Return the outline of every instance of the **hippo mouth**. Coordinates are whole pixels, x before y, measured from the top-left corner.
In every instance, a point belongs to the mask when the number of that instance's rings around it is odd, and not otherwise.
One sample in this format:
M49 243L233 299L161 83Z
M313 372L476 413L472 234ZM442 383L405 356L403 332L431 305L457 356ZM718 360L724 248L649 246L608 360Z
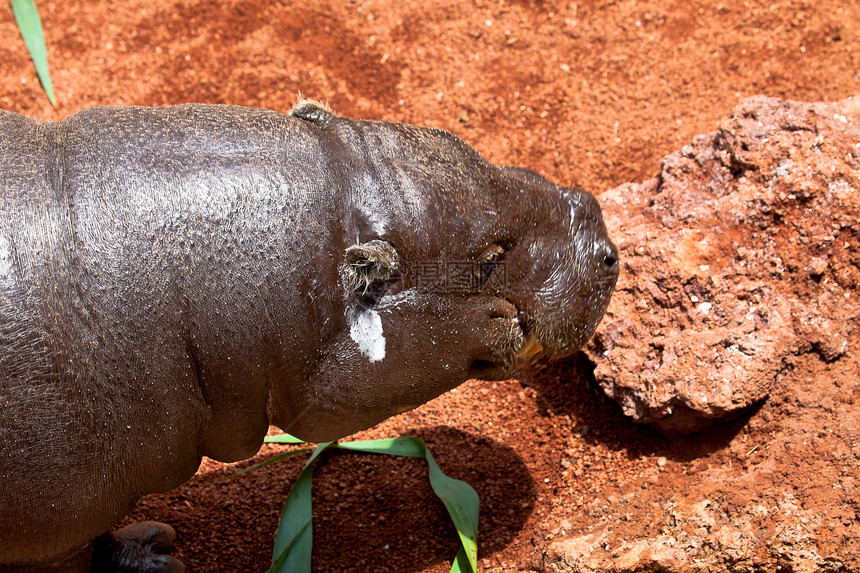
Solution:
M524 342L517 354L517 358L521 361L528 361L533 359L533 357L544 351L543 347L536 335L532 332L528 332Z
M513 303L500 297L496 297L493 304L494 310L491 319L492 329L495 333L493 344L487 351L474 359L469 366L469 374L471 378L486 380L504 380L509 378L523 365L531 362L543 351L543 347L536 335L525 327L519 316L519 311Z

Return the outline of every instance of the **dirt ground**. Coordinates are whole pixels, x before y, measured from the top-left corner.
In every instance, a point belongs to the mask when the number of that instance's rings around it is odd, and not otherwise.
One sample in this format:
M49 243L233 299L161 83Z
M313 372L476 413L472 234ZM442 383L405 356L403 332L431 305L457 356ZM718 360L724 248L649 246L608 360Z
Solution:
M41 91L6 2L0 10L0 108L55 120L86 107L105 104L230 103L288 111L298 94L328 101L341 115L394 120L444 128L459 135L495 163L531 167L566 185L579 185L596 193L657 174L660 159L701 133L710 132L741 99L757 94L809 101L835 101L860 93L860 3L852 1L611 1L385 2L376 0L296 4L258 0L125 0L109 3L92 0L39 1L59 108L52 109ZM417 435L426 441L446 473L472 483L482 497L478 558L484 571L538 570L547 541L586 518L592 502L641 487L644 476L662 474L646 488L650 497L697 485L696 472L732 464L741 472L750 450L770 432L780 431L800 449L804 432L790 433L797 408L814 402L821 386L857 400L858 354L849 350L847 357L829 365L807 356L775 397L751 415L704 435L668 441L650 428L633 424L589 380L592 368L581 356L535 367L504 383L471 382L431 403L361 434L359 438ZM421 461L336 453L325 457L315 473L315 571L382 571L447 572L458 545L443 507L432 494ZM261 571L267 567L280 508L305 458L277 463L237 480L217 481L237 468L205 460L196 478L175 492L147 497L132 517L170 522L179 534L176 553L192 571ZM773 481L796 480L797 449L788 446L767 451ZM829 487L831 476L804 476L804 488ZM826 435L814 445L820 452L830 448ZM274 448L265 447L255 460L271 457Z

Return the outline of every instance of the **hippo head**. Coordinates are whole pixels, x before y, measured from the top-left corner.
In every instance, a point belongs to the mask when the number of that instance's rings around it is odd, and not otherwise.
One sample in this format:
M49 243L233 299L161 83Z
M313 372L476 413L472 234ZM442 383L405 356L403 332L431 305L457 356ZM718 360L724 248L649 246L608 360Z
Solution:
M269 408L272 422L297 436L313 441L337 439L419 405L469 379L502 380L511 377L526 358L541 351L551 358L568 355L585 345L604 314L618 276L618 253L607 234L597 200L585 191L560 187L526 169L495 167L459 139L447 132L384 122L364 122L342 119L315 105L302 103L293 112L293 116L316 124L337 147L332 153L351 175L342 222L342 244L337 246L337 315L323 359L306 382L272 389Z

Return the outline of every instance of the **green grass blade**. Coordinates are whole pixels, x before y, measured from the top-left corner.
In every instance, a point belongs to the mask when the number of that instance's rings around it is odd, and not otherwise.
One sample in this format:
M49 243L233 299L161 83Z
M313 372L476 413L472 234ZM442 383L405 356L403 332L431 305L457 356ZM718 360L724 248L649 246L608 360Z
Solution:
M37 74L48 97L53 107L56 107L56 101L48 69L47 55L43 31L39 16L33 0L10 0L13 13L17 24L34 64Z
M281 453L268 460L261 462L250 467L232 474L218 481L218 483L240 476L280 460L313 449L308 447L292 451ZM304 444L305 442L288 434L282 434L273 436L267 436L263 439L265 443L294 444Z
M328 442L319 445L310 457L299 477L294 484L283 509L274 544L272 573L311 573L312 532L312 511L311 482L313 461L332 443ZM275 564L280 563L276 569Z
M427 450L426 457L429 468L429 477L432 488L445 505L456 527L472 571L477 572L477 535L479 508L479 498L475 490L467 483L450 477L442 472L429 450ZM455 558L455 565L459 561Z
M281 571L285 571L284 564L293 546L302 539L302 535L311 525L310 521L303 525L302 529L299 532L296 537L294 537L273 563L271 567L267 571L267 573L278 573Z
M426 447L421 439L409 437L402 437L400 438L384 439L339 443L335 446L340 449L370 453L404 456L425 459Z
M282 459L302 453L311 449L309 447L292 451L284 452L269 459L256 464L245 469L241 470L223 478L216 483L218 483L232 479L258 469L269 464L279 461Z
M289 434L278 434L280 435L268 436L264 437L264 443L296 444L302 444L306 442L293 436Z
M477 570L473 568L465 548L462 544L455 558L449 573L473 573Z
M311 475L312 471L310 466L306 466L293 485L284 507L274 543L272 573L310 573L311 569L310 565L312 541Z
M311 573L312 532L312 513L311 482L313 461L329 446L351 451L402 456L426 459L431 486L448 511L460 537L461 545L449 573L473 573L477 571L477 533L479 510L479 498L474 489L465 482L451 478L443 472L422 440L412 437L397 438L337 443L321 443L311 456L293 486L284 507L275 540L272 565L268 573ZM265 438L268 443L304 443L287 434ZM271 463L281 456L263 463ZM287 452L291 455L299 452ZM255 468L248 468L245 472Z

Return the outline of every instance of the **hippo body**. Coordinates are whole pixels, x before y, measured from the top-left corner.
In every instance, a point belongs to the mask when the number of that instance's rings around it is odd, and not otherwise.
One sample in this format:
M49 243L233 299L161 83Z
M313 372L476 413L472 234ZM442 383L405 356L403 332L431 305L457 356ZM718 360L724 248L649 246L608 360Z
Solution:
M182 570L173 558L143 554L123 560L105 555L126 542L147 545L135 535L104 534L147 493L168 491L193 476L203 455L226 462L244 459L257 452L270 423L311 442L338 439L421 404L470 378L506 379L533 341L551 357L568 354L586 343L603 314L618 275L617 252L607 237L597 202L585 192L562 188L527 170L494 167L459 139L445 132L398 124L344 119L313 102L301 102L290 115L257 109L205 105L93 108L52 123L0 111L0 484L0 571Z

